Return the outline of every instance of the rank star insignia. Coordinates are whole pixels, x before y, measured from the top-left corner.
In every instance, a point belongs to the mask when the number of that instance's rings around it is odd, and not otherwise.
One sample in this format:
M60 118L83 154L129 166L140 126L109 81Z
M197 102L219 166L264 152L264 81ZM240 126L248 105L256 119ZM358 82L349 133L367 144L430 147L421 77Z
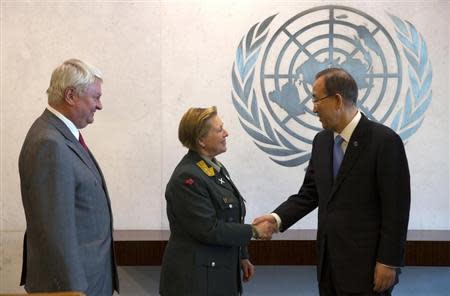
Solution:
M224 184L225 182L222 178L218 178L218 179L220 183L220 184Z

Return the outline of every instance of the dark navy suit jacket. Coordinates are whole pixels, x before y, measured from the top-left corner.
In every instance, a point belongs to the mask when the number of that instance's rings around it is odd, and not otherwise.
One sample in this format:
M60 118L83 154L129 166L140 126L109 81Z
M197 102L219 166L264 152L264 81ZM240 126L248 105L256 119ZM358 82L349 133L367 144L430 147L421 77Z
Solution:
M376 262L398 267L403 265L410 204L410 178L407 160L401 138L390 129L378 123L369 121L363 114L351 137L339 171L335 181L332 174L332 166L333 132L325 130L318 133L314 139L310 162L305 175L304 182L298 193L291 196L274 211L282 220L282 232L318 206L318 231L317 235L318 275L319 283L321 279L321 273L326 247L329 255L329 259L336 278L337 285L344 291L353 292L370 291L373 286L373 275Z

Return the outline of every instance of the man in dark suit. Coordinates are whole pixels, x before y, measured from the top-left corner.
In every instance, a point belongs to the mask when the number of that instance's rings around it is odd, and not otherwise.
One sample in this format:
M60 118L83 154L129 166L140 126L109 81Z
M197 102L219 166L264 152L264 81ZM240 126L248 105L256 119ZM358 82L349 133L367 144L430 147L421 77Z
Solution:
M343 69L331 68L318 73L313 88L314 111L318 116L324 129L315 136L313 143L311 157L303 184L298 193L291 196L269 215L259 217L253 222L271 221L277 224L280 231L284 231L318 206L318 227L317 240L318 276L320 295L390 295L393 286L398 280L397 274L403 263L410 205L410 179L408 165L402 140L394 131L378 123L370 121L357 110L356 103L358 90L355 80Z
M34 123L30 129L23 144L19 159L19 167L22 197L26 218L26 226L21 284L29 292L78 291L90 296L99 295L112 295L114 290L118 290L118 280L114 256L112 232L113 230L110 200L103 175L94 157L83 140L79 130L93 122L95 112L102 109L101 96L102 75L99 70L79 60L72 59L65 62L53 71L48 91L48 107Z

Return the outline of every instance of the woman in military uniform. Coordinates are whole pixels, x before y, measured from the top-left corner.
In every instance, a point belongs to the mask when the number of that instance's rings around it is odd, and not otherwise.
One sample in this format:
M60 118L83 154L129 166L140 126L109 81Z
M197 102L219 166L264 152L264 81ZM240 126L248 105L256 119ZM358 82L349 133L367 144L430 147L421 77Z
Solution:
M241 271L244 282L250 280L254 273L254 267L248 259L247 245L252 237L269 239L275 227L269 223L255 225L244 224L245 210L244 200L233 183L227 170L215 157L226 151L226 140L228 133L223 127L223 123L217 113L216 106L208 108L190 108L182 117L179 127L179 140L189 150L176 167L168 183L165 194L167 203L167 212L171 233L163 258L160 286L160 294L164 296L207 296L230 296L242 294Z

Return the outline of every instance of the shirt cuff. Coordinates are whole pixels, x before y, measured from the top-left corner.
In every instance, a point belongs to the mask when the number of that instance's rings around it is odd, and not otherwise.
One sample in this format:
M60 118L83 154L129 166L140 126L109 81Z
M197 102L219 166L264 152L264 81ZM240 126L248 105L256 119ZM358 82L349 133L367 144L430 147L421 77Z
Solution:
M277 223L277 229L280 230L281 226L281 221L282 223L281 219L278 214L274 213L269 214L274 217Z
M393 269L399 268L399 267L387 265L380 262L377 262L380 264L386 267Z

